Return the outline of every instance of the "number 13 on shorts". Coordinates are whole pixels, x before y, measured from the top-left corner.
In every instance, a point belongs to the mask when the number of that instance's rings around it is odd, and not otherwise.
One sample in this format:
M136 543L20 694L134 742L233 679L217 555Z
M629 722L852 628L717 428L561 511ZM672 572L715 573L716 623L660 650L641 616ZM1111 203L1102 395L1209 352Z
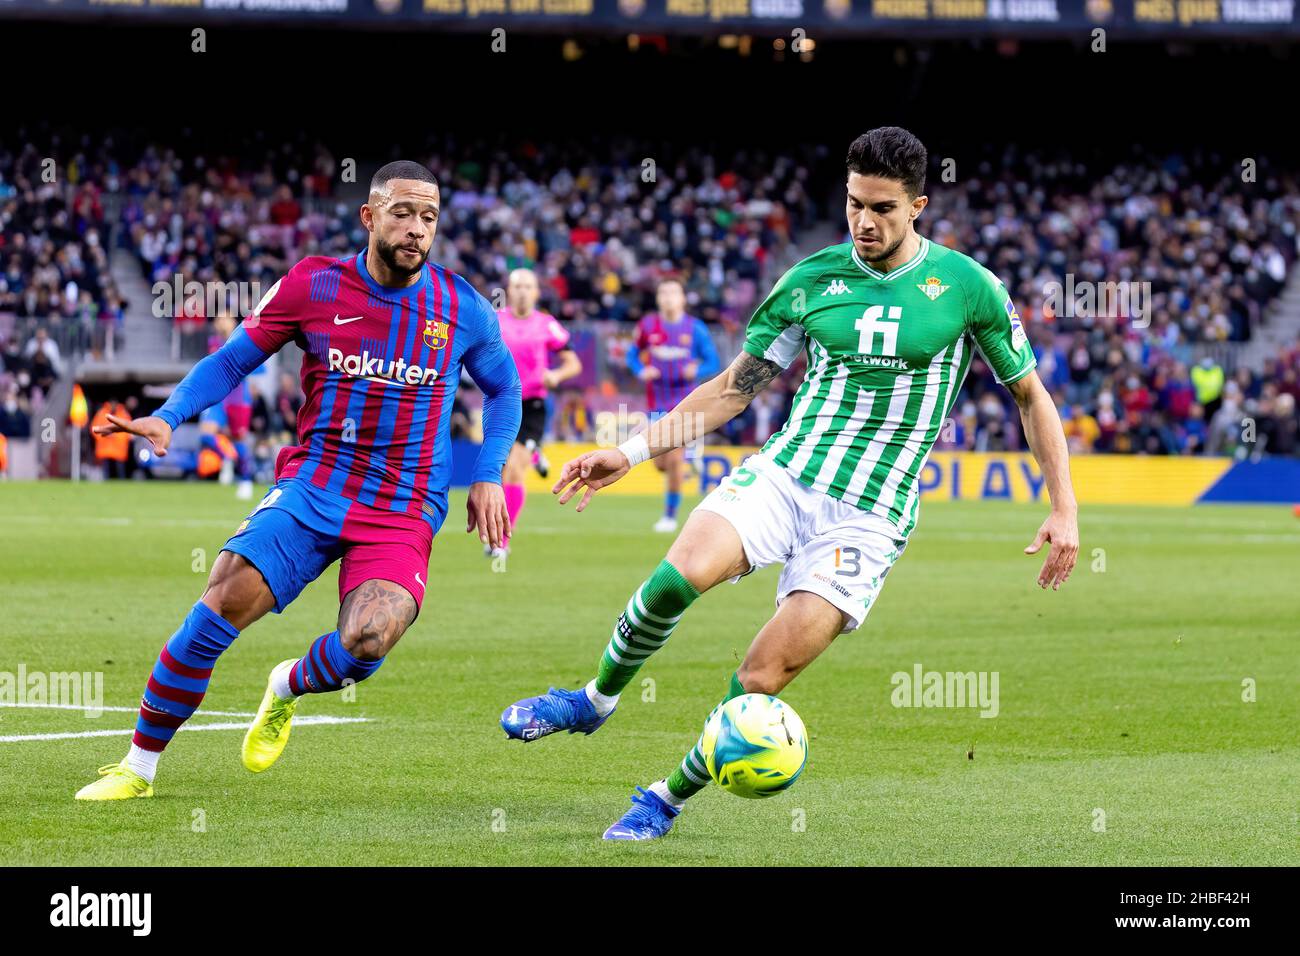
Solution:
M834 553L835 572L836 576L856 577L861 569L861 551L854 547L836 547Z

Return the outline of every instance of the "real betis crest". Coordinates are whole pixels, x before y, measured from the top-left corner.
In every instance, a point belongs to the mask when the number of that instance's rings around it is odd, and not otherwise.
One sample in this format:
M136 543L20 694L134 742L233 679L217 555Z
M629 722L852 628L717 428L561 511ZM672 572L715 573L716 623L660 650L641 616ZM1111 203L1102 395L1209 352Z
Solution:
M432 319L426 319L423 334L423 340L425 345L432 350L438 350L446 345L448 337L448 326L446 322L439 321Z
M940 278L933 276L929 276L923 284L918 284L917 288L925 294L931 301L935 301L938 297L948 290L950 286L942 284Z

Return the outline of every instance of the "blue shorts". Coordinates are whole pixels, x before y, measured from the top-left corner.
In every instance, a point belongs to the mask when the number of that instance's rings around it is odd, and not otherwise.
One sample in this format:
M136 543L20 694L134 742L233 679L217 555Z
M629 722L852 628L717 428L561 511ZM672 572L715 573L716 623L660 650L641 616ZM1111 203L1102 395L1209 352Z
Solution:
M424 597L433 530L422 517L367 506L316 486L307 480L291 477L278 481L222 548L242 556L262 574L275 600L274 612L280 613L336 560L342 560L339 577L339 601L365 580L380 579L394 582L409 591L420 609Z

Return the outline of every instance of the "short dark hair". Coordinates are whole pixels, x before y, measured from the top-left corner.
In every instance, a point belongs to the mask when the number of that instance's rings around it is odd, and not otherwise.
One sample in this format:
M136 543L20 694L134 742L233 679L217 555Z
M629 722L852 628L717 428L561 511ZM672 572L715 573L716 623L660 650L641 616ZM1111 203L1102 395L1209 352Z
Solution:
M388 163L379 169L371 179L369 188L371 192L382 191L389 182L396 179L413 180L438 186L437 177L423 164L407 160L401 160Z
M902 127L881 127L869 131L856 138L849 147L846 163L848 172L897 180L901 181L909 196L914 198L924 191L928 158L926 149L919 139Z

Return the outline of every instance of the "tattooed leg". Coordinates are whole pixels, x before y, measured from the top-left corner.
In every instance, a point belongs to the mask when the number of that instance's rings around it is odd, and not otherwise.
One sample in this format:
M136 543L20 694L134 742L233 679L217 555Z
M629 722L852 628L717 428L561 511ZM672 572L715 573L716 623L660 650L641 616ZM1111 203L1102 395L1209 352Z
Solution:
M349 683L358 683L372 675L416 616L417 608L414 598L401 586L385 580L373 579L364 582L347 594L341 606L337 629L316 639L305 656L295 661L286 661L272 672L271 689L278 698L337 690Z
M389 652L416 617L417 607L414 599L404 587L386 580L372 579L363 583L348 593L342 604L338 621L338 630L344 649L355 658L365 661L379 661Z

